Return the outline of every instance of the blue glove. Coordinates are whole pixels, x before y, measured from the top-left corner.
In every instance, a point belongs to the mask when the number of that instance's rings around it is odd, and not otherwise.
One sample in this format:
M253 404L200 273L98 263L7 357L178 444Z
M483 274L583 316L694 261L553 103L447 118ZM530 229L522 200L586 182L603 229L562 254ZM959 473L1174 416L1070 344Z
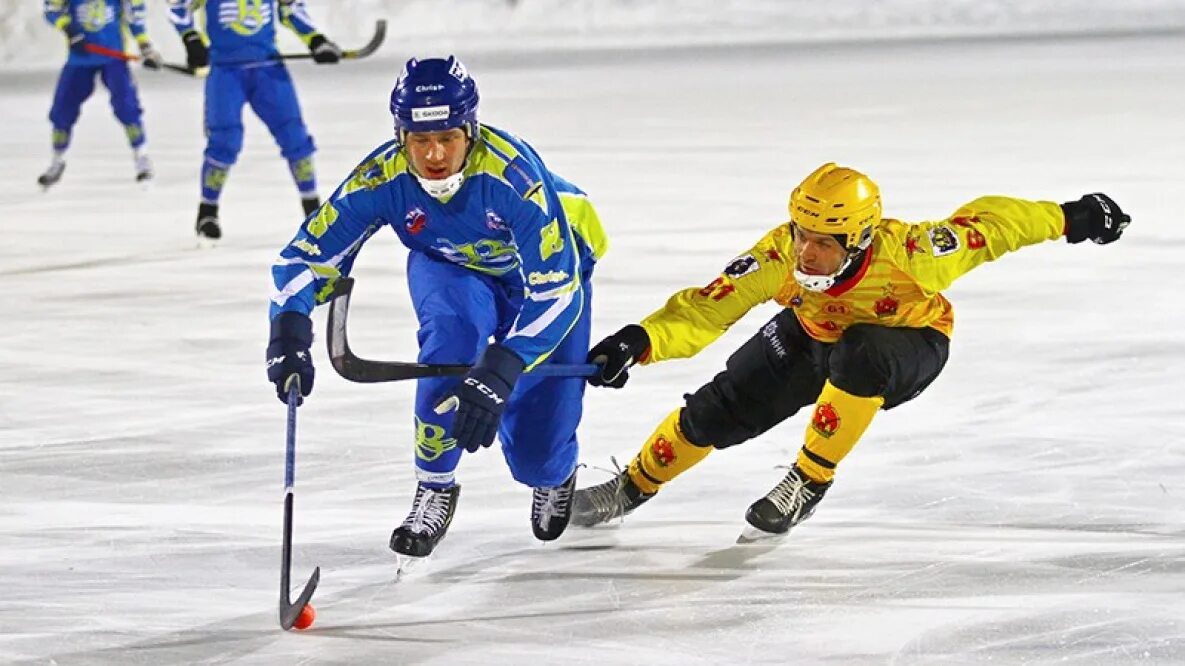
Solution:
M465 376L454 393L436 406L437 414L446 413L455 407L457 410L450 433L461 447L470 452L476 452L479 447L489 447L494 440L501 418L518 377L522 374L526 364L515 352L500 344L492 344L486 348L479 360Z
M313 339L311 319L306 315L293 311L280 312L271 322L270 340L267 349L267 369L268 379L275 384L277 395L281 402L287 402L287 386L294 377L298 382L301 396L308 396L312 391L314 379L314 370L310 349Z
M87 53L85 46L87 42L85 33L72 23L67 23L63 30L68 40L68 47L74 53L82 55Z

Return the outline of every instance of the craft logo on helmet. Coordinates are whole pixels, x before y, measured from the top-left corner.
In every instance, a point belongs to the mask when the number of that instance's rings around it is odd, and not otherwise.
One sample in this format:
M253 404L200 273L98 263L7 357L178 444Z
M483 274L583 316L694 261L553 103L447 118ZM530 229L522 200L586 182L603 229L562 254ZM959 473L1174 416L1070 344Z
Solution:
M450 112L450 107L447 105L437 105L439 106L412 108L412 122L428 122L448 119Z
M651 445L651 450L657 463L662 467L667 467L675 460L676 456L673 446L664 436L659 435Z
M428 85L419 85L414 88L417 93L428 92L433 92L443 90L445 86L438 84L432 84Z
M841 420L837 412L831 403L822 403L817 406L812 418L811 426L819 435L825 438L829 438L833 436L839 428Z

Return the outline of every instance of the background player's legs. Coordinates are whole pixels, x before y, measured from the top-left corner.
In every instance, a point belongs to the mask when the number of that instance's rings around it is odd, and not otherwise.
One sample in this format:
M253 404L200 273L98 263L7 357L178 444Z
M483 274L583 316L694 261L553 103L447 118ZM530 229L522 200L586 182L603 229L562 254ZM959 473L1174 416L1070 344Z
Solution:
M294 84L286 68L281 65L259 68L253 72L254 82L249 98L253 110L264 121L279 147L284 158L288 161L290 172L297 187L306 216L319 205L312 155L315 151L315 145L303 120Z
M111 105L115 115L122 124L133 152L136 180L143 183L152 179L152 167L146 151L146 137L142 120L143 113L136 88L127 63L122 61L113 60L102 66L100 71L102 80L109 92Z
M52 143L53 153L50 166L37 180L40 185L47 189L60 180L65 168L64 155L70 143L72 129L80 114L81 105L94 91L96 69L92 67L66 64L63 68L59 77L49 115L52 126Z
M201 172L201 198L195 228L199 238L215 240L221 237L221 230L218 218L218 203L231 166L235 163L243 142L242 108L246 100L243 77L246 71L215 66L210 68L205 87L204 121L207 140Z

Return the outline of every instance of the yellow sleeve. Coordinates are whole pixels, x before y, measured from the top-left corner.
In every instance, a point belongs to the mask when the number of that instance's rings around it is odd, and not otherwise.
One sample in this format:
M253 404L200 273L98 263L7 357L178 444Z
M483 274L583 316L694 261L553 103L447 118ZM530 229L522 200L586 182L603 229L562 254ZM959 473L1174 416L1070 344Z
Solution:
M994 260L1006 253L1045 241L1060 238L1064 231L1064 216L1059 204L1045 201L1033 201L997 196L980 197L964 205L943 221L904 225L905 242L891 246L890 251L897 256L897 263L908 270L924 290L934 294L947 288L958 278L980 265Z
M718 276L705 286L685 289L673 295L664 306L644 319L641 324L648 334L651 342L650 353L640 362L651 363L668 359L691 357L716 340L732 325L754 307L775 297L786 280L792 265L788 253L788 229L783 225L767 234L749 250L732 260Z

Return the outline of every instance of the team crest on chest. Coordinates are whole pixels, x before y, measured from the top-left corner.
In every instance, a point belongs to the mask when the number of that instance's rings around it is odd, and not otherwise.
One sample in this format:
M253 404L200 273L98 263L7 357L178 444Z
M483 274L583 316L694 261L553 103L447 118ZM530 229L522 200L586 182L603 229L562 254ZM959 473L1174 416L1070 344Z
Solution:
M405 229L410 233L414 235L420 233L426 225L427 221L426 213L422 209L417 207L408 212L405 217Z

